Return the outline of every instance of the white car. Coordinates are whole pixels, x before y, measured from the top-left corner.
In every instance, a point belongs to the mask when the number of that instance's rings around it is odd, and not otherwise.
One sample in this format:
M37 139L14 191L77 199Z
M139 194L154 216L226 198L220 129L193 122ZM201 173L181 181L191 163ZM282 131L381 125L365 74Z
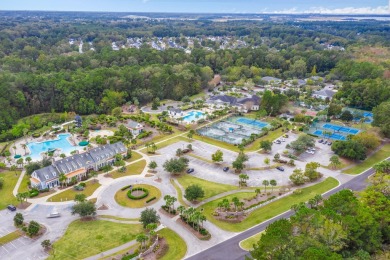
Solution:
M314 154L314 151L308 150L306 150L306 153L313 154Z
M279 139L283 142L287 141L284 139L286 138L284 138Z

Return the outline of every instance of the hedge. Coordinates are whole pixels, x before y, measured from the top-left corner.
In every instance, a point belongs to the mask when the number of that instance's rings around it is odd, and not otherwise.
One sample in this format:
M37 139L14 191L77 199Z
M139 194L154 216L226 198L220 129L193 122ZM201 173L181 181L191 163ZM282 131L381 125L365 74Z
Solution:
M129 187L133 185L129 185L124 187L121 189L123 191L129 188L131 188Z
M153 197L149 199L145 202L148 203L156 199L156 197Z
M127 196L131 199L135 200L139 200L144 198L148 196L149 195L149 191L147 189L140 187L136 187L138 188L132 188L134 189L130 190L127 192ZM134 191L138 191L136 190L140 190L144 192L143 194L139 196L135 196L131 194L133 190Z

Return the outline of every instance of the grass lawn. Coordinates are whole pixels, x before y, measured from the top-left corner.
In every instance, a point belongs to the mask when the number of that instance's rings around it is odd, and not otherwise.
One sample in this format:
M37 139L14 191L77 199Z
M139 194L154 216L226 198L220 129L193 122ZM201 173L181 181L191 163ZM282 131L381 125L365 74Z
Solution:
M54 243L55 251L55 256L51 255L48 259L81 259L98 254L121 245L135 239L136 235L142 232L142 226L133 224L125 224L101 220L85 221L76 220L70 224L64 235L59 240Z
M246 239L241 241L239 245L240 245L241 248L247 251L253 250L253 245L257 243L261 237L264 232L263 230L262 232L258 233L253 236L250 237Z
M165 255L158 259L165 260L178 260L183 259L187 251L187 246L185 242L178 234L171 230L167 228L165 228L157 232L159 235L165 238L169 248Z
M255 140L253 143L246 147L245 151L249 152L259 150L260 148L260 142L266 140L273 142L276 139L283 135L284 132L281 130L284 128L279 128L279 129L272 131L270 131L267 135Z
M189 206L183 199L183 195L182 191L179 186L175 183L173 179L170 180L171 183L174 187L178 195L178 202L182 205L186 207L190 207Z
M126 166L126 171L122 173L122 172L115 171L110 173L110 174L114 179L119 178L124 176L137 175L141 174L145 167L146 167L146 163L145 159L140 161Z
M85 182L86 186L84 190L82 191L77 191L72 188L57 194L47 199L47 201L52 202L57 202L73 200L76 194L84 194L88 197L92 195L95 190L101 186L102 185L98 182L94 180L89 180L91 181Z
M378 151L370 157L365 160L361 163L360 163L355 166L344 171L344 173L351 174L359 174L363 172L378 163L390 156L390 144L386 144Z
M4 178L4 182L3 187L0 192L0 210L5 208L9 204L13 204L15 205L20 204L19 203L13 194L13 190L18 180L21 173L21 172L17 171L16 173L12 171L2 171L4 172L0 172L0 177Z
M168 146L172 144L176 143L180 141L191 142L191 140L183 136L177 136L173 138L168 140L161 141L161 143L156 144L158 150L159 149L160 149ZM141 151L146 154L147 154L147 150L146 148L142 148ZM154 154L150 154L148 155L152 155ZM182 133L183 132L179 133L182 134Z
M207 95L206 94L206 93L202 91L201 93L194 95L190 97L191 101L195 101L193 100L201 98Z
M204 209L204 213L209 221L221 228L228 231L237 232L243 231L251 227L261 223L286 211L290 209L292 205L302 202L306 202L317 194L321 194L337 186L339 182L335 179L330 177L325 180L325 181L306 188L302 188L302 193L298 195L290 195L271 203L256 210L250 213L250 215L243 221L239 223L231 223L225 222L215 219L212 215L218 204L223 198L218 199L210 202L202 206ZM230 200L236 196L241 199L249 196L253 196L253 193L242 192L244 193L240 193L234 194L224 197Z
M122 221L139 221L139 218L125 218L109 215L97 215L98 217L108 219L112 219Z
M122 250L115 253L99 259L100 260L110 260L115 259L114 256L119 256L124 254L131 250L136 250L140 245L141 244L137 243L136 244Z
M198 178L192 176L188 174L184 174L178 177L177 176L177 180L185 190L190 185L196 184L202 187L205 193L205 196L200 201L214 196L221 193L233 190L236 190L240 188L237 186L222 184L214 182L212 182Z
M135 151L132 151L132 156L131 158L126 160L126 162L132 162L142 158L142 155L139 153Z
M118 204L124 207L136 208L140 208L151 205L158 201L161 197L161 191L157 188L153 186L144 184L139 184L141 185L135 185L133 186L134 188L139 187L145 188L149 191L149 195L143 199L135 200L128 198L127 193L130 189L123 190L125 191L119 190L115 195L115 199ZM148 203L145 202L152 197L156 197L156 199Z
M21 193L29 191L28 185L29 177L27 174L25 174L19 187L18 192Z
M231 144L221 141L216 140L209 137L203 136L201 136L196 134L192 136L196 140L197 140L222 148L236 152L239 152L239 149L235 146Z
M17 239L22 236L22 232L18 230L15 231L10 233L2 237L0 237L0 245L3 245L8 243L16 239Z

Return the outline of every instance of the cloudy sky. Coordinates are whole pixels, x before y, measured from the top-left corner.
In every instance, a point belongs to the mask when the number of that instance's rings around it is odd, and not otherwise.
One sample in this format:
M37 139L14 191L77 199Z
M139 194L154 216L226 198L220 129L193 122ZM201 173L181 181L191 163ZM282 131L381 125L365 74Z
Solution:
M389 4L390 0L291 0L189 0L0 0L0 10L45 10L68 11L99 11L122 12L168 12L207 13L331 13L338 14L343 13L376 14L390 14Z

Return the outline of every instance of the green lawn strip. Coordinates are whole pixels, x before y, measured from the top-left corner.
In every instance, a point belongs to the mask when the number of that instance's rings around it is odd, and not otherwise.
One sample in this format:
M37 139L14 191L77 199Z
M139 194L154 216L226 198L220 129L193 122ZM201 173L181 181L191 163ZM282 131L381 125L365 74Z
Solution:
M137 175L141 174L146 166L146 161L144 160L142 160L135 163L125 166L126 167L126 171L122 173L123 172L115 171L112 172L108 174L110 174L112 178L116 179L124 176Z
M48 259L81 259L98 254L126 243L135 239L136 235L142 232L142 226L134 224L126 224L100 220L86 221L76 220L69 225L64 235L59 240L54 243L55 255L50 255Z
M139 248L140 244L138 243L135 244L129 247L112 254L105 257L98 259L101 260L110 260L115 259L115 256L120 256L127 253L127 252L131 250L134 251Z
M236 152L240 151L239 150L237 147L231 144L221 141L210 138L211 137L201 136L196 134L192 137L196 140L198 140L209 144L223 148L229 150Z
M156 144L158 150L159 149L166 147L170 145L178 142L181 141L189 142L189 139L185 137L181 136L175 136L177 137L173 137L173 138L161 141L161 143ZM147 152L146 146L140 150L140 151L146 154ZM179 135L182 133L178 134Z
M246 239L241 241L239 244L241 248L247 251L253 250L253 245L257 243L261 237L264 232L265 231L262 231Z
M139 218L125 218L109 215L98 215L98 217L108 219L112 219L122 221L139 221Z
M202 187L205 193L205 196L200 201L214 196L221 193L233 190L237 190L240 188L237 186L229 185L213 182L212 182L198 178L192 176L187 174L186 175L182 174L184 175L177 177L177 180L184 189L191 185L196 184Z
M19 203L13 194L13 190L18 180L21 173L20 171L15 172L13 171L2 171L4 172L0 172L0 178L1 176L4 180L3 188L0 191L0 210L5 208L9 204L13 204L15 205L20 204Z
M359 174L363 172L378 163L384 160L388 157L390 156L390 144L385 144L381 149L365 160L361 163L360 163L355 166L344 171L343 172L347 174Z
M158 201L161 197L161 191L157 188L151 185L141 184L137 185L132 186L135 188L140 187L147 189L149 191L149 195L146 197L142 199L136 200L128 198L127 194L129 190L129 189L123 190L125 191L119 190L115 195L115 199L118 204L124 207L136 208L140 208L151 205ZM148 203L146 201L154 197L156 197L156 199Z
M252 212L249 215L245 220L239 223L231 223L222 221L215 219L212 215L218 204L223 198L218 199L207 203L202 206L204 209L204 213L207 217L207 220L221 228L228 231L237 232L243 231L249 228L261 223L286 211L290 209L292 205L302 202L306 202L317 194L321 194L337 186L339 182L335 179L330 177L322 182L306 188L302 188L302 193L297 195L293 194L275 201ZM242 192L244 193L240 193L234 194L224 197L230 200L234 197L237 197L241 199L253 196L253 193Z
M197 159L204 161L208 163L214 163L213 161L205 158L201 156L199 156L195 154L191 153L187 153L186 155L190 156Z
M247 168L244 170L266 170L273 169L284 164L278 163L277 163L275 164L263 167L261 167Z
M100 187L101 185L100 183L95 180L91 180L87 182L85 182L86 186L84 190L82 191L78 191L72 188L69 189L55 195L47 199L48 202L57 202L74 200L75 195L78 194L84 194L88 197L92 195L96 189Z
M30 177L29 175L25 174L22 180L18 189L19 194L20 193L27 192L29 191L28 184Z
M184 201L183 196L182 190L180 188L175 182L172 178L170 181L171 183L174 187L178 195L178 200L180 204L186 207L189 207L189 205Z
M201 92L201 93L194 95L190 97L191 101L195 101L193 100L201 98L207 95L206 94L205 92Z
M0 237L0 246L3 245L4 245L16 239L17 239L22 236L22 232L18 230L15 231L10 233L2 237Z
M273 142L275 140L283 135L283 128L280 128L273 131L269 131L268 134L260 138L255 140L252 144L248 145L245 149L245 151L250 152L255 151L260 149L260 142L266 140Z
M126 160L126 162L132 162L142 158L142 155L139 153L135 151L132 151L132 157Z
M163 229L157 232L160 236L164 237L169 247L168 251L160 258L158 259L163 260L178 260L183 259L187 251L187 246L184 240L175 232L170 229L166 228L163 228Z

